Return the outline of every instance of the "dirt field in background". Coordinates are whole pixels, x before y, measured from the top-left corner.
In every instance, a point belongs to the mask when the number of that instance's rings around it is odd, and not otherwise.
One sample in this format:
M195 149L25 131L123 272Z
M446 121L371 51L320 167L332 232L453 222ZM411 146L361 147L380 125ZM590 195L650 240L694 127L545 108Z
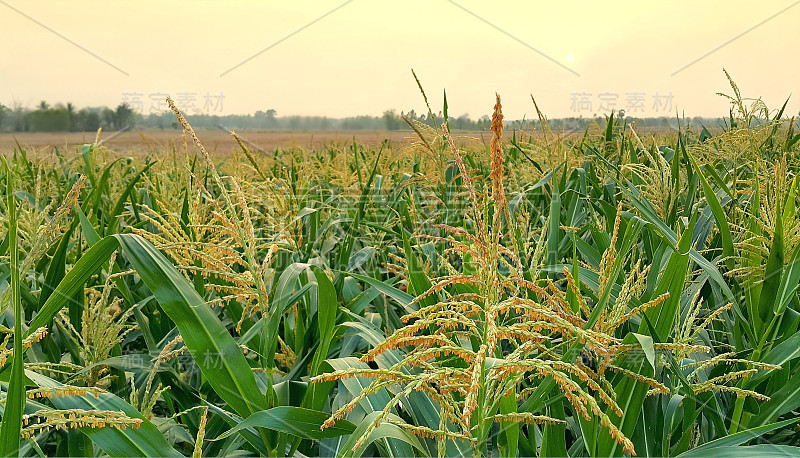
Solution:
M249 147L270 151L279 148L297 147L308 148L317 148L333 144L340 146L352 144L354 138L360 144L376 146L381 144L384 139L389 139L395 147L406 145L414 141L413 132L381 131L334 131L312 132L276 132L252 130L236 131L240 137L250 143ZM117 153L147 153L152 149L162 152L171 151L174 144L178 151L183 151L183 138L181 130L132 130L117 134L110 132L104 132L99 136L102 145ZM0 133L0 152L8 152L13 150L17 142L29 152L47 150L53 147L64 148L73 148L88 143L93 143L96 138L94 133L65 132L63 133ZM200 130L196 133L209 152L220 154L227 153L239 147L229 134L220 130ZM467 136L488 142L491 135L483 132L457 133L459 137Z

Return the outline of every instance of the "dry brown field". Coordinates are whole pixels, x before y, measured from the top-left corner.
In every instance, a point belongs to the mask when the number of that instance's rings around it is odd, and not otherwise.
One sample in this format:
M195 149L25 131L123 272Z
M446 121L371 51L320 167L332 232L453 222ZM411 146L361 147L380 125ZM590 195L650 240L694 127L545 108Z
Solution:
M412 131L340 131L284 132L253 130L241 130L236 133L247 142L251 148L269 151L279 148L299 147L308 149L331 145L346 146L355 141L362 145L379 146L384 139L388 139L395 147L407 145L416 140ZM147 153L151 151L170 151L174 145L179 151L183 149L184 139L182 132L177 130L147 129L149 130L132 130L119 133L109 132L101 132L99 140L103 146L120 153ZM59 132L55 133L0 133L0 151L12 151L17 143L30 152L46 150L56 147L60 149L68 149L95 141L95 134L87 132ZM198 130L197 133L204 145L210 152L227 153L237 148L237 144L229 133L219 130ZM490 136L482 132L467 132L458 134L460 138L468 137L479 143L484 141L488 142Z

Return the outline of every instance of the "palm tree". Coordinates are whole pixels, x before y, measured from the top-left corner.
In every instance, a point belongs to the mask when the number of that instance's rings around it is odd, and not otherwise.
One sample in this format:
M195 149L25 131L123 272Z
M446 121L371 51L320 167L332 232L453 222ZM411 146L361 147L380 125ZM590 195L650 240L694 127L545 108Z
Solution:
M75 108L73 104L69 101L66 105L66 109L68 114L69 124L69 130L71 131L76 130L77 125L76 118Z
M122 129L133 125L135 118L135 112L125 103L121 103L116 109L116 121L118 129Z
M9 108L2 104L0 104L0 131L2 131L2 127L4 119L6 118L8 112L10 111Z

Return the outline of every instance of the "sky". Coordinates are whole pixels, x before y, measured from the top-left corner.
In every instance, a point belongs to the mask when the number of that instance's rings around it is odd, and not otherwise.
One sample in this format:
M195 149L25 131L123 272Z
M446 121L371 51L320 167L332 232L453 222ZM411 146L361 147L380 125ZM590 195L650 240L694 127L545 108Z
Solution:
M94 1L0 0L0 104L34 107L43 99L52 105L69 102L77 106L115 106L124 101L144 114L165 109L164 94L170 94L188 113L246 114L274 108L279 116L310 115L341 117L364 114L379 115L386 109L425 111L425 104L410 71L415 70L435 112L440 112L445 89L451 116L478 117L491 114L495 91L501 95L507 119L535 118L532 96L547 117L589 117L615 109L639 116L727 116L729 104L717 92L732 93L722 68L728 71L746 97L760 97L774 110L798 89L800 0L730 1L578 1L374 0L254 1L250 0ZM800 94L794 94L788 105L789 114L798 114Z

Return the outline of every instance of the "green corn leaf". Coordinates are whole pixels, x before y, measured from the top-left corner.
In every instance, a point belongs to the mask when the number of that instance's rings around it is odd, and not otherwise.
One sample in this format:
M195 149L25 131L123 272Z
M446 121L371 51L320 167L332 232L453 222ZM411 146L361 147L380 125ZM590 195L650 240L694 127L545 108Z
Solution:
M88 243L90 247L91 246L98 242L101 238L94 227L91 222L80 207L77 207L76 209L81 226L82 232Z
M155 161L148 164L131 179L124 190L119 197L109 216L109 222L106 230L106 234L112 234L117 232L117 228L124 205L135 185L141 178L157 161Z
M558 260L559 237L560 229L561 201L561 195L557 180L553 180L551 184L552 186L551 192L552 192L549 215L549 223L547 245L547 263L551 265L556 264Z
M740 445L777 429L789 426L800 421L800 418L797 418L769 424L749 429L708 442L688 451L678 455L678 458L686 457L705 456L709 453L718 452L722 449L726 449ZM712 455L715 456L730 456L726 454ZM753 456L758 456L758 454L753 454ZM750 447L741 447L745 449Z
M125 257L155 296L160 305L178 328L186 346L208 382L219 396L235 411L244 418L256 412L267 409L266 399L257 386L249 365L237 343L196 290L154 246L138 235L124 234L114 236L123 249Z
M377 173L378 167L383 150L383 145L376 157L369 177L362 190L355 216L345 239L341 244L338 260L336 265L340 271L345 269L349 262L354 245L359 226L363 218L366 206L369 199L369 192ZM342 275L336 281L337 291L341 289Z
M94 145L88 144L84 144L81 148L81 154L83 158L85 167L85 172L89 179L92 184L93 188L97 189L97 180L94 172L94 168L92 162L92 155L94 151Z
M109 456L136 457L179 457L183 456L169 444L159 430L136 410L126 402L111 393L101 392L96 399L92 393L81 396L54 396L49 400L59 409L71 409L121 411L128 417L141 419L142 423L139 428L130 427L123 430L111 427L99 428L84 427L78 428ZM26 375L40 387L47 388L56 388L63 385L59 382L37 373L28 371Z
M350 436L348 440L343 446L343 457L355 457L360 456L369 445L379 440L386 439L394 439L405 443L413 447L424 454L422 456L431 456L416 437L407 432L395 424L384 422L370 434L368 438L363 442L360 448L355 449L356 443L366 432L368 427L376 417L383 413L379 411L369 414L362 420ZM389 419L402 422L403 420L395 415L390 414Z
M62 236L50 261L48 268L39 298L39 308L40 310L46 301L52 293L56 285L64 278L66 270L66 258L69 245L69 241L78 220L74 220L70 227Z
M17 456L19 453L22 418L25 409L26 397L24 374L24 355L22 323L24 319L20 289L19 254L17 239L16 201L14 193L14 182L11 171L4 156L2 160L6 178L6 189L8 220L8 235L10 259L10 276L11 300L14 314L13 357L5 407L0 425L0 456Z
M633 335L638 341L645 355L647 360L650 364L654 371L656 367L655 364L655 352L653 338L648 335L644 335L636 333L632 333Z
M541 456L556 457L564 457L568 456L566 446L566 424L556 424L554 425L545 425L543 429L543 435L541 448L540 452ZM551 399L557 399L548 406L547 414L553 418L561 420L565 420L564 400L557 390L551 394ZM509 453L508 456L516 456Z
M430 281L424 272L412 248L405 230L402 233L403 244L409 277L409 292L414 295L418 296L429 290L432 286ZM433 295L425 298L420 301L420 306L428 306L436 303L436 297Z
M518 452L518 446L520 434L520 424L517 422L503 421L500 425L501 434L500 441L505 449L504 457L516 457ZM501 414L517 413L517 408L516 393L512 393L502 399L499 406ZM547 456L557 456L551 453L547 453Z
M788 362L793 360L800 356L800 331L797 331L781 343L773 347L765 354L761 357L760 361L769 364L778 365L782 366ZM752 386L753 386L774 371L761 370L749 380Z
M796 296L796 292L800 286L800 250L796 250L780 278L780 282L776 296L775 302L773 306L774 314L779 315L783 314L792 299Z
M654 295L656 297L667 292L670 296L662 303L660 307L648 309L645 313L652 320L656 332L661 336L668 335L674 320L676 311L680 304L680 299L688 274L692 236L697 217L695 216L691 220L687 228L685 228L678 243L669 259L666 270L663 275ZM640 330L640 334L650 334L643 322Z
M334 286L323 271L314 265L310 267L316 280L317 290L315 295L317 299L317 319L319 338L319 344L313 358L311 375L315 376L321 374L321 365L327 357L333 338L338 306ZM324 384L312 384L310 391L311 395L309 406L313 409L317 410L323 407L329 393L323 389Z
M111 255L119 246L119 242L113 238L104 238L96 243L80 258L52 292L30 324L29 328L25 335L26 337L40 327L46 326L55 315L68 301L72 300L77 292L81 289L88 279L98 271L103 265L107 265Z
M723 254L727 268L731 270L734 266L734 248L733 241L727 217L716 195L695 159L691 154L686 155L690 160L700 180L706 200L712 211L719 230L722 241Z
M762 322L766 324L770 322L777 311L776 302L778 298L781 281L783 275L784 261L783 219L780 210L775 219L775 229L766 266L765 275L758 304L758 315Z
M758 413L751 422L755 424L765 424L774 421L782 415L797 409L800 404L800 371L796 371L787 383L775 392L771 394L770 400L760 404Z
M111 171L114 166L124 158L118 158L107 165L104 170L98 183L96 188L93 189L94 201L93 205L94 215L101 215L101 205L103 201L103 196L111 193L108 186L108 181L110 177Z
M223 439L248 428L264 428L311 440L319 440L325 438L331 438L353 433L357 426L346 420L339 420L334 425L323 430L322 425L330 417L328 413L313 410L299 407L287 406L281 406L255 413L234 427L219 436L215 440Z
M283 271L274 288L274 296L269 305L268 318L264 321L263 326L264 331L262 335L263 345L265 352L266 361L262 362L265 368L271 369L275 367L274 358L277 350L279 330L281 319L283 315L290 305L290 300L293 296L293 293L300 281L299 277L309 268L309 264L299 263L293 263Z
M678 242L678 236L672 229L657 216L651 204L639 192L630 181L618 181L620 188L631 201L632 204L640 211L643 218L655 228L658 235L672 246L677 246ZM722 275L716 267L693 248L689 252L692 261L699 265L720 288L726 297L736 305L737 302L730 288ZM601 156L596 156L613 169L618 168Z
M379 441L381 447L389 456L411 456L413 451L409 444L401 438L392 436L376 437L372 441ZM359 402L359 406L369 415L378 415L390 401L389 395L384 389ZM357 396L370 385L370 380L362 377L352 377L339 381L340 387L344 389L351 398ZM369 367L358 359L351 357L332 359L325 361L331 371L356 368L365 370ZM350 452L357 438L352 441L346 441L340 444L336 455L345 455ZM363 430L359 436L364 434Z
M736 446L718 447L697 452L690 450L679 456L683 457L702 458L716 458L720 457L733 458L784 458L800 456L800 447L781 445L761 444L763 445L743 446Z
M672 326L676 311L680 303L681 293L688 274L689 254L696 217L694 217L683 233L669 260L653 297L669 292L670 296L657 308L651 308L645 312L645 318L652 323L653 330L659 335L667 335ZM648 389L647 385L627 377L617 377L618 383L615 387L617 402L623 413L622 419L612 412L607 412L612 420L627 437L631 437L638 422ZM621 447L607 434L601 434L597 439L598 453L603 456L620 456L622 452ZM652 376L654 372L648 361L642 360L623 367L634 372L647 376ZM638 334L654 337L646 320L642 320ZM641 342L631 333L622 342L628 345Z
M374 287L379 291L395 301L408 312L414 312L410 305L414 298L413 296L381 281L373 278L358 274L352 273L348 273L348 275L360 281L362 281Z

